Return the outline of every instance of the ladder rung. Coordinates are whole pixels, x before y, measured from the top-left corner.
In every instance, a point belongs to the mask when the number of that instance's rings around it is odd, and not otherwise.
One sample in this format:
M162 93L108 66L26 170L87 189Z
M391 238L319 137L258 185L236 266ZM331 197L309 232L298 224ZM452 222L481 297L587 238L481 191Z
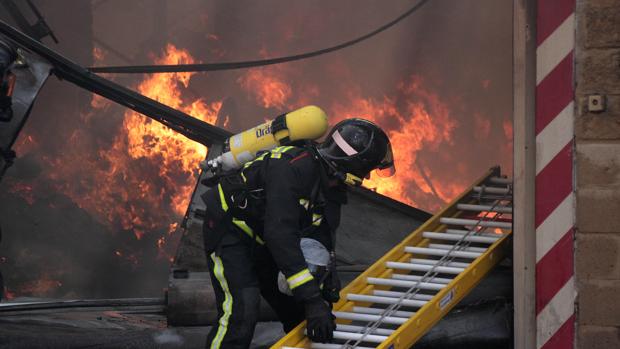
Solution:
M363 336L363 342L381 343L389 337L380 335L368 334L364 335L360 333L356 333L339 331L334 331L333 334L334 339L355 340L361 339Z
M413 258L409 260L412 263L417 264L434 265L438 265L450 267L463 268L467 268L469 265L469 263L457 262L444 261L440 264L439 264L439 260L425 259L421 259Z
M432 265L415 264L411 263L405 263L388 261L385 266L388 268L395 269L399 269L419 271L428 271L433 269ZM438 266L433 268L435 269L433 270L439 273L458 274L465 270L463 268L447 267L442 266Z
M443 249L436 248L420 247L406 246L404 250L408 253L412 253L419 254L437 256L442 256L449 255L454 257L469 258L476 258L482 254L480 253L467 251L463 251L455 250L451 252L447 250Z
M469 230L451 229L446 229L445 233L452 234L464 235L470 233L469 236L475 236L492 237L496 237L501 238L506 234L498 234L491 232L481 232L471 231L471 234Z
M490 179L489 177L489 182L495 184L507 185L512 184L512 179L508 178L500 177L491 177Z
M311 348L314 349L342 349L344 346L342 344L322 343L311 343ZM359 349L372 349L374 348L357 346L354 348Z
M349 332L355 332L362 333L369 329L363 326L348 325L342 324L337 324L337 330L339 330ZM392 334L395 330L379 328L377 328L372 331L373 334L386 335L388 336Z
M391 291L379 290L374 290L372 295L378 296L395 298L399 298L405 294L404 292ZM421 294L417 294L413 295L409 295L406 299L421 300L430 301L433 297L433 295Z
M487 212L508 213L512 213L512 208L513 207L496 205L497 206L487 205L462 204L457 204L457 209L461 210L470 211Z
M363 314L348 312L339 312L337 311L332 313L338 318L347 320L362 321L366 321L370 322L373 321L377 321L382 317L378 315L367 314ZM404 323L409 319L397 317L383 317L382 322L389 324L395 324L399 325Z
M353 312L357 313L370 314L381 315L385 312L387 312L386 309L376 308L364 307L354 306L353 308ZM391 316L398 317L409 318L415 314L415 312L405 311L393 311L388 315Z
M442 240L451 241L464 241L478 243L486 243L491 244L500 239L498 237L471 236L473 235L465 237L461 235L457 234L442 233L432 232L423 232L423 238Z
M456 218L442 217L439 222L443 224L454 225L474 226L489 227L508 229L512 229L512 223L491 221L466 219Z
M398 274L394 273L396 274L392 274L392 278L395 279L405 280L416 281L420 280L424 277L417 275ZM452 281L452 279L444 278L433 277L429 278L427 277L428 281L438 283L447 284Z
M507 194L510 192L510 188L500 187L479 186L475 186L474 188L473 186L473 191L493 194Z
M397 299L405 295L405 292L392 291L376 290L372 293L378 296L397 298ZM412 295L410 293L405 299L429 300L430 300L434 297L433 295L423 294L418 294Z
M404 306L421 307L428 302L424 301L409 299L403 299L401 300L394 298L378 296L365 295L361 294L347 294L347 299L351 301L368 302L382 304L393 304L398 303Z
M469 252L482 253L486 252L487 248L475 247L470 247L458 246L453 250L461 252L464 251ZM430 249L431 248L446 250L450 250L456 245L448 244L440 244L432 243L428 245Z
M401 280L394 279L378 278L369 277L367 280L367 284L388 286L403 287L411 287L415 286L419 289L436 290L441 290L446 285L442 284L438 284L426 282L422 282Z

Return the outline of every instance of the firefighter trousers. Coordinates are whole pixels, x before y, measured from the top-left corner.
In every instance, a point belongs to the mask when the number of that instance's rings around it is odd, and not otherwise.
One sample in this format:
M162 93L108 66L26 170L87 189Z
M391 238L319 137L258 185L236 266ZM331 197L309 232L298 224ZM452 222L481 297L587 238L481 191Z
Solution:
M249 348L259 313L260 298L261 294L276 313L286 332L290 331L304 319L304 305L295 301L293 297L285 295L278 290L277 283L278 270L267 248L256 243L246 238L232 226L229 231L224 235L217 248L207 258L216 299L218 314L218 322L211 330L207 338L207 348ZM205 234L209 233L207 226Z

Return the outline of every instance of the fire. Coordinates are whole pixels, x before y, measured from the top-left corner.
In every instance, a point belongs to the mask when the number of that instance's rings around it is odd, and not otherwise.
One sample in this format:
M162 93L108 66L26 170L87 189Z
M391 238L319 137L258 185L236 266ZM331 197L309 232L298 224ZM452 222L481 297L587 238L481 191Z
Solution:
M414 206L435 210L460 193L466 187L459 182L433 183L434 173L417 158L419 153L436 151L441 144L452 144L452 136L458 123L450 114L450 110L437 94L425 88L423 79L417 75L398 83L396 95L377 98L363 96L359 88L346 84L341 93L345 95L327 109L332 124L349 117L359 117L371 120L385 129L391 139L397 170L396 176L389 178L382 178L373 173L364 185L380 193ZM294 89L287 83L296 73L287 65L248 70L237 81L240 85L256 103L265 108L276 108L282 111L295 109L306 104L314 104L321 94L319 88L311 82L296 82ZM479 116L483 133L488 134L490 127L490 122Z
M128 147L128 154L134 159L148 159L158 163L159 177L167 182L175 184L176 190L171 199L171 205L175 213L181 216L185 213L190 195L195 184L192 179L197 169L197 163L205 158L207 150L203 145L189 140L183 136L161 124L132 111L127 111L123 124L126 133L116 142ZM196 100L190 103L185 103L182 98L182 92L177 88L179 84L184 87L188 87L192 73L173 73L171 74L156 74L149 77L139 85L138 90L141 93L173 108L178 109L209 123L214 124L222 102L207 103L203 100ZM172 45L168 45L166 56L155 61L156 64L190 64L195 62L187 51L178 49ZM147 182L140 182L141 194L145 199L150 191L151 184ZM177 181L179 174L185 179L181 183Z
M330 114L333 122L350 117L361 117L377 123L387 132L392 144L397 171L394 177L382 178L373 173L370 179L363 182L366 187L374 189L378 192L411 205L437 208L464 189L459 184L445 184L441 186L430 181L433 175L418 162L418 153L422 151L433 151L442 143L452 141L452 135L457 123L451 116L448 108L437 96L424 88L420 77L412 76L409 80L401 82L398 87L398 96L391 97L385 96L381 99L360 97L358 93L351 93L346 103L335 103ZM426 176L422 172L426 170Z
M34 195L33 188L32 186L25 183L20 182L16 182L10 187L9 188L9 192L16 194L22 197L29 205L33 205L33 204L35 200Z
M292 90L289 84L285 82L280 69L273 67L266 67L247 70L248 71L236 80L248 93L253 95L257 102L265 108L269 108L273 107L281 109L286 108L288 99L292 96Z
M145 235L156 231L165 230L168 236L185 213L195 182L199 162L205 158L207 150L203 145L194 142L160 124L128 109L111 144L93 151L90 134L85 130L77 129L68 137L66 150L59 156L54 158L43 157L45 175L57 191L66 195L81 208L87 211L100 222L115 229L122 229L132 234L136 240L142 240ZM181 95L188 86L193 73L151 74L137 86L139 92L206 122L214 123L221 105L220 101L208 102L203 99L185 100ZM163 55L155 59L155 64L187 64L195 62L187 51L168 45ZM83 121L87 124L100 116L107 103L97 103L98 99L93 99L93 106L99 108L81 115ZM35 140L27 135L16 147L20 154L37 149ZM32 204L30 193L36 191L17 182L12 188ZM168 238L167 243L177 240Z
M100 62L104 60L106 55L106 52L101 48L97 46L96 45L93 49L93 58L95 62Z
M24 284L19 288L19 293L27 295L34 297L40 297L45 296L49 294L55 290L63 285L61 281L52 279L44 275L44 276L36 280Z

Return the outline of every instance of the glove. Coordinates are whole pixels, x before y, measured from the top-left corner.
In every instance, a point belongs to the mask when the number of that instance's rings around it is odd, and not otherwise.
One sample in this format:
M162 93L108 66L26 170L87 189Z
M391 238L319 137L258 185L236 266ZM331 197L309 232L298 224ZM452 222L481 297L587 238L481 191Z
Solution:
M334 318L328 305L322 298L317 296L310 299L305 303L305 311L307 323L307 336L314 342L326 343L333 339L333 331L335 330L336 326Z
M337 303L340 299L339 293L341 289L341 284L337 274L336 273L335 269L330 271L323 283L323 287L321 291L321 295L327 302L332 303Z

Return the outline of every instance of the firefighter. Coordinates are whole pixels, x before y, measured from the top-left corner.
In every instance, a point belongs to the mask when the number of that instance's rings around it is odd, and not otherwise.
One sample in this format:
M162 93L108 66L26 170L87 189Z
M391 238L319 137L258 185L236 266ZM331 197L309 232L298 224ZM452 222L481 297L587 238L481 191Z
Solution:
M362 119L348 119L336 124L322 144L308 143L277 147L244 164L241 169L221 176L214 187L201 196L207 205L203 229L206 253L217 304L219 320L207 336L207 348L248 348L252 339L262 295L274 310L287 333L306 318L308 338L316 342L330 342L336 325L331 310L331 303L338 300L337 277L317 277L310 272L300 246L300 239L307 237L318 241L330 250L334 250L334 233L339 224L341 205L346 203L346 185L359 185L375 168L393 174L392 150L388 137L377 125ZM278 276L280 272L284 275L293 296L286 295L278 290Z

